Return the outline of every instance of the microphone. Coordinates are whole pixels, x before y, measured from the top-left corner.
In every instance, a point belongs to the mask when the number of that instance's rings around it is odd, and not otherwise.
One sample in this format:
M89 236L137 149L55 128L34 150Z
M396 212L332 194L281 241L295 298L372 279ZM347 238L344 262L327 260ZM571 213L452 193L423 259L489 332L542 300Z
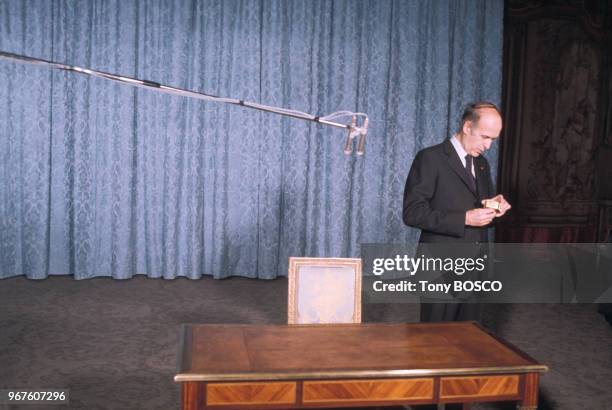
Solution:
M360 133L357 150L356 154L361 156L364 155L365 151L364 147L365 143L365 139L367 132L369 119L366 117L364 121L363 127L361 129L359 135Z
M348 133L345 145L344 152L346 155L350 155L352 153L353 147L352 141L355 136L356 120L356 116L353 116L348 131Z

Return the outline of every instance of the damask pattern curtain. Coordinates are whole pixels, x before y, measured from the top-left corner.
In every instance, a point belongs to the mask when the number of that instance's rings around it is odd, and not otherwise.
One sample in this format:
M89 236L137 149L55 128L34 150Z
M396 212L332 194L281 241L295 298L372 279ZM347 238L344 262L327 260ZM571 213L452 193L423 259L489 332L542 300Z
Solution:
M402 225L401 208L405 178L417 149L440 142L453 132L463 104L472 99L500 100L503 4L502 0L428 1L234 1L34 1L0 0L0 50L152 80L175 86L320 114L346 109L368 113L371 119L365 157L343 155L345 133L341 130L241 108L171 96L69 73L0 60L0 277L71 274L78 278L101 276L128 278L135 274L167 278L235 275L270 279L286 273L288 256L358 256L360 243L404 242L416 239L417 232ZM488 157L495 169L497 153L493 150Z

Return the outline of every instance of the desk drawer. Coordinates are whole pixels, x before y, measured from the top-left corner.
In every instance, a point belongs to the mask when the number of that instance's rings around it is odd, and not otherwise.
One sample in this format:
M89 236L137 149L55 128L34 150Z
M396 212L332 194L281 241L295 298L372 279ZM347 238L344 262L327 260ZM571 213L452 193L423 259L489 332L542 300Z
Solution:
M206 387L206 404L220 406L226 405L230 406L237 405L274 404L293 404L296 400L296 382L250 382L248 383L209 383Z
M433 379L423 378L420 379L380 380L382 379L362 380L324 381L305 381L303 384L303 400L304 404L315 403L328 403L357 401L364 402L373 401L371 402L409 400L424 400L433 398Z
M484 376L444 377L440 379L440 399L455 399L483 397L489 398L519 396L519 375L511 375L509 376Z

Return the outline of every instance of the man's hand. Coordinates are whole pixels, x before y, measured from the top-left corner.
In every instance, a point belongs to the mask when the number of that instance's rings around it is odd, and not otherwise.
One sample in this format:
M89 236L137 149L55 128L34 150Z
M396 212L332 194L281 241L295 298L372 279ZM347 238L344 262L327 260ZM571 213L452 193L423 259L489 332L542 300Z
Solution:
M511 206L501 194L489 199L490 200L498 202L500 204L500 208L499 211L496 211L495 217L500 217L504 215L510 208L511 210ZM485 200L482 201L483 205Z
M482 227L490 224L495 217L497 212L495 210L487 208L475 208L467 211L465 215L465 225L469 226L478 227Z

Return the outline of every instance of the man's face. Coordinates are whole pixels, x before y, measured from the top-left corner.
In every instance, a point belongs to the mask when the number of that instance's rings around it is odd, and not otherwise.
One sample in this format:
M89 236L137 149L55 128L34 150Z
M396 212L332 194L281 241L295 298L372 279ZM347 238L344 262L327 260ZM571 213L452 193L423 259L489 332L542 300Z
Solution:
M463 132L459 139L463 147L468 154L472 156L477 157L490 148L494 140L498 138L502 127L502 119L495 109L489 108L483 108L479 110L480 118L476 123L467 120L463 127Z

